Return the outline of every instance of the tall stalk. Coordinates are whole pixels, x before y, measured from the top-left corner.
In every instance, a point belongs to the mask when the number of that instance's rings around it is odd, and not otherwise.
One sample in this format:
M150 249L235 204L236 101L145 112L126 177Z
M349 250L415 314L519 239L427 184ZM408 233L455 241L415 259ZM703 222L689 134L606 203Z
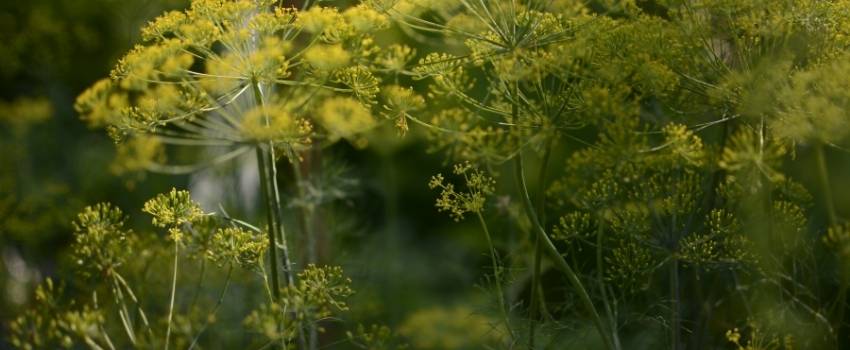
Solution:
M670 282L671 304L670 308L671 316L671 349L676 350L680 349L681 345L680 334L681 323L680 308L679 276L679 267L677 258L673 257L670 267Z
M512 343L516 340L511 326L508 312L505 301L504 292L502 286L501 269L500 269L496 251L492 241L490 233L486 222L480 212L481 211L475 211L476 215L483 230L490 254L492 267L498 296L498 300L501 316L507 332Z
M600 289L601 296L607 317L609 321L611 329L610 329L612 338L615 348L619 349L621 346L617 328L617 320L609 302L607 288L604 281L603 246L605 227L603 219L601 215L598 219L598 223L596 249L597 279L598 288Z
M535 337L538 312L543 307L539 304L545 302L543 298L540 282L542 255L539 237L535 235L534 239L533 270L531 284L531 295L529 325L529 334L528 345L529 349L534 349L535 345ZM546 142L546 146L538 175L538 193L537 197L538 201L536 209L541 221L545 223L545 195L546 173L554 141L554 137L549 137Z
M170 298L169 309L167 321L167 327L164 350L168 350L169 349L174 307L175 304L176 288L178 276L179 247L179 241L175 239L174 251L174 255L173 272L171 289Z
M265 144L257 144L256 152L261 185L266 203L267 214L269 229L268 234L273 295L275 302L280 302L280 287L278 265L277 250L280 249L283 266L283 274L286 285L290 286L294 285L294 280L291 261L289 255L282 215L279 190L277 182L277 175L276 160L273 141L269 141ZM255 103L260 107L265 106L261 85L254 79L252 87ZM302 350L307 348L303 329L300 329L298 338L299 346ZM285 340L282 347L286 347ZM280 241L278 246L278 237Z
M262 145L257 145L256 152L261 187L266 204L267 212L267 219L269 228L268 233L270 264L271 273L272 293L276 303L280 298L280 287L278 267L279 261L277 255L277 242L276 218L272 209L269 185L268 174L266 170L267 167L265 163L267 158L267 154Z
M304 188L304 181L305 173L309 173L309 168L305 168L298 162L293 162L292 169L296 186L297 195L300 200L300 214L297 218L301 236L306 238L306 259L307 263L317 263L317 241L313 224L314 216L314 209L305 201L306 195ZM318 330L316 324L309 324L307 334L307 341L308 349L313 350L318 349ZM305 158L310 159L311 153Z
M295 183L296 183L296 194L300 201L299 211L300 215L296 219L298 223L301 236L306 238L306 261L309 263L316 263L318 259L317 248L317 243L312 224L314 216L314 210L305 202L306 196L304 188L305 175L309 174L310 168L302 165L310 165L303 162L293 163L292 169ZM308 152L304 158L312 161L312 154Z
M518 184L518 188L524 209L532 224L533 228L541 242L544 251L554 263L555 268L564 273L568 280L579 296L580 302L590 313L595 326L607 349L615 349L608 330L601 318L590 297L586 289L578 276L561 255L548 236L545 230L540 224L527 189L524 172L522 152L519 152L515 157L515 163L516 177Z
M538 218L534 205L530 197L526 182L522 151L520 148L515 157L515 175L518 189L526 214L531 222L536 235L544 250L553 262L556 268L565 274L572 286L579 295L581 303L590 312L595 326L607 349L613 350L617 349L612 342L611 337L603 322L586 289L580 279L553 244ZM518 122L520 115L520 100L518 83L514 82L510 87L512 123Z
M824 197L824 203L827 211L829 226L836 226L839 221L836 212L831 190L831 187L828 175L828 171L823 144L819 142L815 145L815 154L817 163L819 179L821 183L822 190ZM840 328L843 323L846 306L847 293L850 288L850 274L845 266L840 268L840 284L836 301L837 305L836 320L836 327Z
M825 157L823 144L819 142L815 147L815 151L817 162L819 178L824 195L824 203L826 207L828 216L829 224L834 226L838 224L838 220L832 195L830 183L828 175L828 169Z

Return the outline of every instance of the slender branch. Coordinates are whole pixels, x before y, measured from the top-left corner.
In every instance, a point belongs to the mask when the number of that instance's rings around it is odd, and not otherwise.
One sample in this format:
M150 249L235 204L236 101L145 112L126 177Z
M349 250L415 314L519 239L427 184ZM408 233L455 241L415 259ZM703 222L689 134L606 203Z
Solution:
M819 179L821 183L824 201L828 215L829 225L834 226L838 225L839 220L837 216L835 207L832 195L832 191L829 179L827 166L823 144L819 142L815 146L815 154L817 163ZM835 306L837 306L835 328L840 329L843 323L846 309L848 288L850 290L850 275L847 268L842 266L840 269L840 283Z
M600 290L606 314L610 322L611 332L612 339L615 347L619 349L621 347L617 329L617 320L613 311L608 301L608 296L607 287L604 282L603 245L603 241L605 230L605 223L600 215L598 219L598 226L596 247L597 279L597 283Z
M815 147L815 153L817 162L819 179L822 187L824 198L824 203L826 207L830 226L838 225L838 219L832 195L830 183L828 175L828 169L825 157L824 147L822 143L818 143Z
M544 251L552 261L557 269L564 273L570 283L578 294L581 304L590 312L595 326L607 349L616 349L612 343L611 338L607 329L592 301L586 289L578 276L560 254L539 222L527 189L523 166L522 154L521 152L516 155L515 162L516 178L518 182L518 188L525 211L531 222L536 233L540 240Z
M570 283L579 295L581 303L591 313L594 324L606 348L610 350L616 349L612 343L611 337L589 295L582 282L554 245L539 220L529 193L526 183L523 161L522 148L520 147L514 156L515 164L515 176L519 193L523 204L524 209L543 248L553 262L555 267L566 275ZM520 117L520 106L518 98L520 91L518 83L514 82L509 89L511 97L511 122L516 122Z
M266 145L257 144L257 158L261 179L261 185L266 202L269 228L269 234L271 269L273 293L276 302L280 302L280 285L277 266L278 262L276 250L281 249L281 257L283 264L283 274L286 285L290 286L294 285L294 278L292 272L292 265L290 260L281 210L279 189L277 182L277 172L273 141L269 141ZM255 78L252 82L252 89L256 105L260 107L265 107L262 89L259 83ZM306 349L306 343L303 330L300 330L298 340L301 349ZM282 341L282 348L286 348L285 341ZM280 248L277 242L278 237L280 241ZM266 117L267 126L269 121Z
M97 350L105 350L100 346L89 336L85 336L84 339L84 340L88 346L92 349Z
M306 238L307 263L317 263L317 240L315 236L316 232L312 224L315 217L314 209L306 200L304 173L309 172L309 168L303 166L310 166L305 162L292 161L292 169L296 185L296 191L300 203L299 207L300 215L298 215L297 220L302 237ZM307 334L308 349L312 350L316 350L318 346L318 328L316 323L310 323L308 327ZM311 149L308 149L306 159L311 160L310 153Z
M310 224L313 218L313 208L307 203L306 198L304 173L310 170L305 168L307 160L300 162L294 162L292 167L294 178L296 185L296 192L298 197L300 214L297 219L301 235L307 240L307 263L317 263L316 246L315 248L316 241L313 230ZM309 153L303 158L310 159ZM311 152L308 150L304 152Z
M679 267L677 258L673 257L670 264L670 282L671 304L670 310L671 314L671 349L677 350L681 348L680 333L681 324L680 315L680 304L679 281Z
M501 269L498 260L497 253L493 244L489 230L485 220L479 211L475 211L476 215L483 230L488 246L498 296L498 300L501 316L507 332L512 343L515 341L515 336L512 329L508 312L505 302L504 293L502 286Z
M279 302L280 296L280 287L278 267L277 248L276 219L272 209L271 198L269 195L269 189L267 168L265 162L267 157L262 146L257 146L256 151L257 161L259 170L261 187L267 208L268 234L271 276L272 292L275 302Z
M174 250L174 255L173 274L171 290L169 309L167 327L165 343L165 350L168 350L170 342L170 338L172 326L173 314L175 301L177 280L178 271L179 251L179 241L175 239Z
M530 350L533 350L535 346L535 335L537 319L537 314L540 308L544 307L540 303L545 304L540 283L542 253L539 237L535 235L534 239L533 268L531 283L531 296L530 309L528 346ZM554 137L549 137L547 141L539 172L538 185L538 203L536 209L542 222L545 222L545 195L546 173L551 154Z
M133 346L137 346L137 341L134 332L134 328L132 322L129 317L129 313L120 287L117 283L116 279L112 277L112 283L113 293L115 297L114 301L118 307L118 313L123 327L130 341Z
M224 285L217 301L210 315L215 316L217 312L222 304L229 287L233 270L233 264L229 265L227 274ZM209 326L211 324L207 321L195 337L187 350L192 350L197 344L200 338Z
M152 338L153 336L153 332L149 322L145 313L140 303L132 289L119 272L113 271L112 275L124 289L130 297L133 302L136 306L137 311L139 314L143 324L146 328L149 336Z
M104 340L110 348L110 350L116 350L108 334L105 330L102 324L98 324L98 329ZM95 341L88 336L85 336L86 343L92 348L95 349L103 350ZM98 303L97 292L93 290L92 294L93 304L95 310L99 309Z
M197 283L196 284L194 292L191 301L190 305L190 309L194 308L195 305L200 294L201 288L203 284L206 272L206 259L201 259L201 265Z

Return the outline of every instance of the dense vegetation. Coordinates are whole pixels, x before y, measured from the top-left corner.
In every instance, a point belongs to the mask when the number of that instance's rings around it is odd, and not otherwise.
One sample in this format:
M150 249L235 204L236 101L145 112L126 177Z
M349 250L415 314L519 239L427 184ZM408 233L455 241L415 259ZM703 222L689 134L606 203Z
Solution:
M0 222L3 346L25 349L81 348L250 349L838 349L850 347L847 300L850 287L850 190L842 179L850 175L850 0L424 0L298 1L253 0L133 1L87 0L71 2L38 1L0 5L3 99L0 103Z

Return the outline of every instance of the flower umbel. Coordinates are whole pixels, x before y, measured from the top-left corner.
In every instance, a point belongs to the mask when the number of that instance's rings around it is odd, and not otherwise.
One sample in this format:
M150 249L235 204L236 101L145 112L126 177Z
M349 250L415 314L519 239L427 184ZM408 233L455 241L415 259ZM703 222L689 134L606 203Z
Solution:
M468 162L454 165L453 173L463 178L465 190L462 191L455 188L455 185L446 181L442 174L438 174L432 177L428 184L431 189L440 189L440 195L436 202L436 206L440 212L446 211L456 221L463 219L465 214L470 213L477 213L483 211L486 198L495 191L495 180L479 169Z

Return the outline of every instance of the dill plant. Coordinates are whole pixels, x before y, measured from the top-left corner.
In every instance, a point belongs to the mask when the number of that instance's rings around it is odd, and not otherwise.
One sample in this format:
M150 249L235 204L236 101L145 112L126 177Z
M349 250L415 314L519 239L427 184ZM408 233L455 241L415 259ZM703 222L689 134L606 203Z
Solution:
M169 11L142 28L142 42L121 58L109 77L99 81L79 96L74 108L91 127L105 128L119 147L112 170L120 174L147 171L183 175L255 154L267 217L266 228L230 216L223 209L218 213L205 213L186 191L175 190L157 196L144 204L143 211L153 216L152 225L164 231L166 237L139 235L123 228L125 218L120 210L106 203L86 208L75 224L75 259L88 278L106 277L108 297L113 298L121 327L113 330L103 307L103 290L96 288L82 310L90 316L69 324L42 321L37 311L23 316L14 323L13 346L38 349L53 344L71 348L77 339L93 349L112 349L126 347L196 348L215 317L232 281L235 266L260 275L269 299L245 319L245 326L256 330L268 340L261 347L318 349L322 322L348 309L344 299L353 293L340 267L316 267L314 253L300 255L308 264L296 269L284 227L278 169L279 160L285 159L297 176L302 173L301 162L313 152L343 139L360 148L366 145L365 133L380 124L372 112L380 88L379 67L373 62L381 51L371 35L389 25L386 16L364 5L342 9L305 3L299 9L276 1L249 1L197 0L185 11ZM207 260L227 271L218 301L204 315L179 315L176 299L181 282L181 262L188 261L204 269ZM149 254L148 259L171 254L172 258L167 307L163 315L150 315L132 283L146 281L142 273L126 279L122 270L136 270L127 260L137 248ZM202 153L188 164L177 164L172 158L190 147ZM62 315L78 314L73 304L64 306ZM301 236L314 234L302 223ZM360 338L372 339L365 329L358 332ZM381 342L388 342L389 335L380 330ZM121 330L125 338L115 338L114 330ZM313 214L305 208L298 217L308 216ZM49 281L45 294L53 290Z
M369 0L344 10L316 5L293 10L274 1L195 0L189 10L166 13L143 30L144 41L120 61L112 73L80 96L75 107L91 126L105 127L119 146L114 171L193 172L255 153L267 215L266 228L221 213L205 213L185 190L161 194L144 205L159 233L135 233L124 227L125 215L109 203L87 207L76 220L74 254L83 278L105 278L107 284L85 300L63 303L51 279L37 290L37 305L12 324L14 345L22 348L71 347L77 341L92 348L145 347L197 347L209 325L224 300L236 267L259 276L268 301L252 309L242 323L264 338L255 345L316 349L326 321L349 310L350 281L338 267L318 267L314 226L320 217L309 189L320 149L342 140L363 148L382 115L402 134L423 134L429 149L455 165L450 175L433 175L427 187L437 191L436 209L457 222L473 216L487 247L497 321L464 308L414 314L398 331L419 348L488 346L501 349L546 349L586 341L573 347L617 349L658 348L723 348L748 349L841 348L847 340L846 302L850 281L850 233L829 172L847 145L850 1L842 0L668 0L664 1L482 0ZM201 318L175 312L181 262L207 260L227 271L218 301ZM139 250L150 260L169 257L168 303L152 316L125 274L144 276L126 260ZM296 183L299 232L308 243L293 256L284 228L277 165L281 159L291 166ZM400 348L389 327L361 325L344 334L353 346L366 349ZM406 39L379 49L372 34L393 24ZM188 147L205 150L201 160L187 165L174 163L175 150ZM117 340L107 321L115 319L126 339ZM104 294L114 299L113 315L106 314ZM812 178L793 169L811 164ZM505 215L511 225L491 224Z
M723 346L725 340L740 348L837 347L846 338L844 318L848 285L841 259L826 262L841 273L822 281L820 253L841 241L840 217L832 196L825 147L842 149L848 117L842 77L845 64L847 9L846 1L658 1L457 1L375 1L416 40L449 44L423 57L406 75L427 82L428 110L404 115L427 133L433 151L444 153L450 162L472 162L498 179L513 177L515 186L500 185L524 212L515 222L526 236L506 238L514 243L502 254L490 243L498 304L507 333L501 348L545 348L539 329L553 320L549 293L542 292L541 277L546 269L559 269L572 288L565 300L576 299L595 326L600 344L608 349L633 348L643 332L668 332L667 340L654 339L654 346L676 349ZM438 174L429 185L441 191L436 206L458 220L467 212L479 214L483 231L490 236L482 211L481 193L470 178L463 178L471 193L459 192ZM787 173L784 165L797 160L799 152L812 153L820 183L814 195ZM753 340L743 344L740 331L711 328L717 318L751 327ZM729 308L722 316L711 313L711 302L729 302L746 309L746 318ZM516 300L505 300L504 289L527 279L527 291ZM537 155L537 190L531 191L527 179L530 155ZM821 200L826 223L809 212L815 198ZM513 174L501 174L508 162L513 163ZM552 161L561 163L552 177ZM837 293L824 288L837 283ZM507 269L518 276L502 276ZM499 262L498 255L513 257ZM642 332L637 324L650 325Z

